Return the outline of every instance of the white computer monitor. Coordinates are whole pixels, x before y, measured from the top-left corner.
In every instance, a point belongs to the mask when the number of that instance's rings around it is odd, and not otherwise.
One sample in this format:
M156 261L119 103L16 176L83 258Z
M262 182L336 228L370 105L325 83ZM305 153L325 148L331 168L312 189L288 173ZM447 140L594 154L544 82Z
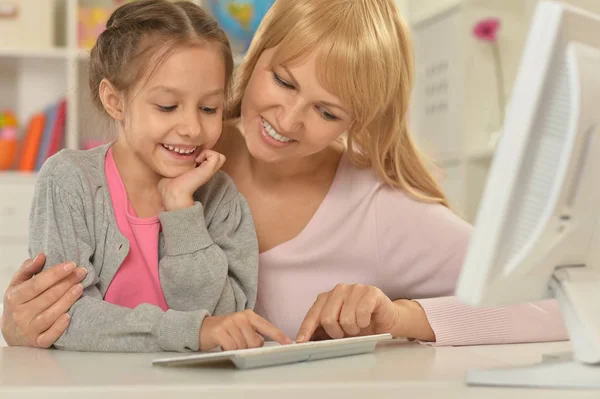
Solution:
M475 227L457 288L457 296L465 303L476 306L502 305L554 297L558 299L573 347L572 359L554 358L549 362L526 368L468 372L467 381L472 384L542 387L600 387L600 18L590 13L556 2L539 2L535 11L505 121L502 136L498 144L475 223Z

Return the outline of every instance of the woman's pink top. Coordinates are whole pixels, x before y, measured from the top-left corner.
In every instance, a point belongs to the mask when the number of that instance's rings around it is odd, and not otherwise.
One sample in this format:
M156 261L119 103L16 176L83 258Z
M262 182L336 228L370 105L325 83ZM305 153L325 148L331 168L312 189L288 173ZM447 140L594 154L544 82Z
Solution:
M319 293L333 289L337 283L359 283L378 287L392 300L404 298L418 299L425 311L436 336L438 345L494 344L520 342L561 340L568 339L556 302L552 300L497 308L474 308L461 304L453 295L467 248L472 227L444 206L418 202L402 191L389 188L380 182L373 171L355 168L344 153L329 192L313 217L301 233L293 239L260 254L258 297L256 311L294 339L304 317Z

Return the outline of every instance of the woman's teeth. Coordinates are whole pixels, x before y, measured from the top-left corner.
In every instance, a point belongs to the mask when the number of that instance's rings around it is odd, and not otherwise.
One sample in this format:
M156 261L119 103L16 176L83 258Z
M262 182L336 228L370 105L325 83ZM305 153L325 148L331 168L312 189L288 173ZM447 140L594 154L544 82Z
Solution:
M170 151L175 152L179 154L185 155L189 155L195 152L197 148L197 147L192 148L194 149L184 149L174 146L163 144L162 145L162 146Z
M287 143L295 140L283 136L276 132L276 131L266 120L262 119L263 127L264 125L265 130L269 136L276 140L282 143Z

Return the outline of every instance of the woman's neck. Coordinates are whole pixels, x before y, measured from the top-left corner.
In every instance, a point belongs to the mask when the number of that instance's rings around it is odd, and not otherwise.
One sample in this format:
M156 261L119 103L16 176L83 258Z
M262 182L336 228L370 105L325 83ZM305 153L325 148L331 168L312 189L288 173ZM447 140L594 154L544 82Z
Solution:
M344 145L340 142L334 143L322 151L307 157L289 159L277 162L267 162L254 158L250 153L247 147L242 133L238 127L229 126L224 134L228 136L221 141L217 150L224 152L232 164L226 165L226 171L238 168L246 169L246 176L250 177L255 184L268 185L278 185L285 182L294 182L319 179L331 174L326 171L332 172L334 175L344 151Z
M319 179L325 175L329 175L326 171L336 172L343 151L343 147L330 146L322 151L307 157L295 158L277 162L266 162L252 157L247 148L244 149L247 157L251 175L254 181L269 184L279 184L285 182L293 182Z

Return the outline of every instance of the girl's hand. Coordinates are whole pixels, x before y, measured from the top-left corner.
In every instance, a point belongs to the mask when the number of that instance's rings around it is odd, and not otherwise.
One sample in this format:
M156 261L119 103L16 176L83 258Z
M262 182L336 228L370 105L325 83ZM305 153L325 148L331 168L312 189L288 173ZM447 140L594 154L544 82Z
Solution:
M82 268L75 268L74 263L62 263L49 268L34 276L38 272L42 269L45 263L45 256L41 253L34 260L28 259L15 273L4 295L3 310L1 321L1 330L7 344L13 346L24 346L48 348L59 338L66 329L70 320L67 311L78 300L82 293L82 287L78 283L86 276L86 270Z
M431 341L435 341L435 336L424 311L418 303L408 300L400 300L393 302L380 290L376 287L357 284L353 285L339 284L331 291L319 294L318 298L308 312L299 330L296 342L303 342L313 340L375 334L391 333L393 337L405 337Z
M225 351L229 350L244 349L262 347L264 343L264 338L260 334L278 342L283 345L292 343L292 341L282 332L270 323L249 309L244 311L222 316L205 317L200 332L200 350L203 351L213 349L219 346Z
M194 205L193 194L203 185L221 168L225 161L225 156L215 151L205 149L197 156L195 160L197 167L175 178L163 178L159 183L158 188L162 198L165 210L170 211L183 209Z

